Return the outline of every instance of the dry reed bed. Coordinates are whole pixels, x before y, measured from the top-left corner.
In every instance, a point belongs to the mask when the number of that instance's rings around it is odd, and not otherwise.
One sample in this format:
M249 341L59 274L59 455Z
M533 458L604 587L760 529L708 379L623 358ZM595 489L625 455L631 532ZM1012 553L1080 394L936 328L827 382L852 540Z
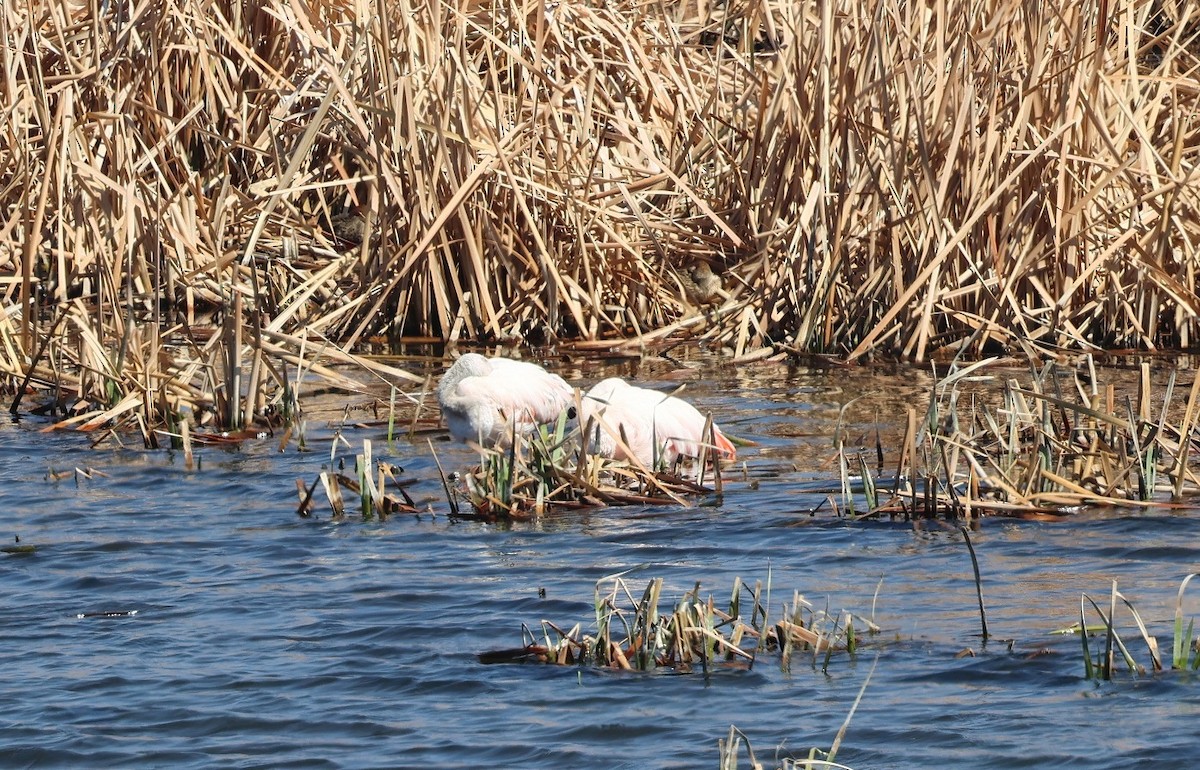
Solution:
M880 349L920 358L971 335L972 345L1189 345L1195 341L1197 209L1196 18L1186 4L1157 0L1092 0L1049 5L1000 0L677 3L394 2L281 0L110 4L72 0L33 0L0 9L4 108L0 113L0 327L0 373L69 397L90 419L138 414L145 424L169 424L182 405L208 411L229 428L262 419L270 402L288 398L286 363L305 368L336 342L348 351L374 333L505 339L557 337L604 345L695 333L724 343L740 358L781 350L834 351L858 357ZM724 291L699 290L689 279L697 264L710 265L724 281Z

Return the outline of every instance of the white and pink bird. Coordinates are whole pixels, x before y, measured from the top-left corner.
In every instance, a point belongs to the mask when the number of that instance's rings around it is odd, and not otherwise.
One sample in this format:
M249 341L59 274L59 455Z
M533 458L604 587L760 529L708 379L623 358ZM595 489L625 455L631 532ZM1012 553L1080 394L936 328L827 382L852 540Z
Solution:
M574 415L575 391L564 379L532 363L468 353L460 357L443 376L436 395L451 436L457 440L490 446L511 444L513 435L525 435L540 426L554 423L565 410L582 429L592 428L587 444L591 453L619 460L635 459L647 468L670 466L683 457L696 458L706 445L711 456L732 460L736 455L735 447L715 424L706 436L706 418L693 406L680 398L658 391L632 385L619 378L609 378L593 386L581 400L582 414Z
M708 420L693 406L680 398L661 392L632 385L619 378L609 378L593 386L583 399L579 423L586 431L588 424L592 425L588 443L596 454L620 460L630 460L630 453L645 467L652 469L658 464L670 466L683 457L699 457L703 446L708 445L710 455L726 459L735 459L736 448L716 425L712 425L711 437L704 432Z
M553 423L564 410L568 410L574 402L574 389L560 377L533 363L501 358L487 358L477 353L468 353L461 356L442 377L437 393L438 401L451 436L460 441L475 441L484 446L507 445L514 434L524 434L536 429L538 425Z

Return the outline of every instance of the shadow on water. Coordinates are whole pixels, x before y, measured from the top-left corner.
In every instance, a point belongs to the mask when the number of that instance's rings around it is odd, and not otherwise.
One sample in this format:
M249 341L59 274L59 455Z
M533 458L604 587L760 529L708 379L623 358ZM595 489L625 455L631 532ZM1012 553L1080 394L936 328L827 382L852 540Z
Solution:
M268 438L231 449L202 448L200 468L188 470L174 453L90 448L78 434L37 434L35 420L0 425L0 503L7 514L0 538L34 547L30 553L0 553L0 662L10 686L0 692L0 741L6 766L237 767L715 767L717 741L735 723L750 737L761 761L831 744L877 655L880 660L837 758L852 767L1127 767L1143 761L1182 767L1195 760L1188 725L1200 710L1200 688L1193 673L1134 675L1120 669L1112 683L1085 680L1079 637L1052 634L1078 621L1081 594L1106 602L1113 579L1168 650L1176 591L1185 574L1200 567L1194 513L1087 512L1047 523L988 518L973 532L992 640L981 640L973 574L961 532L935 522L848 522L823 504L836 469L831 435L840 421L851 440L892 453L908 407L924 408L934 379L929 373L759 364L736 368L680 352L675 362L568 363L563 374L583 386L616 372L667 390L685 384L685 395L753 445L742 448L720 504L684 509L592 509L506 525L450 521L425 432L390 443L371 403L311 403L306 453ZM883 629L853 655L835 655L828 664L797 654L786 671L768 656L752 669L720 667L707 677L636 674L535 665L481 666L479 651L521 644L521 623L592 624L596 580L632 568L631 587L662 576L664 601L675 601L698 582L720 604L736 579L772 581L771 612L798 592L814 606L869 617ZM364 437L374 440L376 456L402 466L422 514L375 520L296 517L296 478L310 483L329 458L335 432L347 438L335 451L351 465ZM462 447L434 440L443 466L466 468L475 458ZM106 474L49 479L50 471L78 467ZM1145 649L1124 617L1129 647L1143 661Z

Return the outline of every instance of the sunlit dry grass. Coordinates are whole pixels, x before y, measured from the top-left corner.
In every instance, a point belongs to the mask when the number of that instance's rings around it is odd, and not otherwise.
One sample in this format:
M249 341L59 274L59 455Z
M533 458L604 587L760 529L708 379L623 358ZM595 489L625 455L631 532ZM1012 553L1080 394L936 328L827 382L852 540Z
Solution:
M581 345L648 344L672 335L704 335L744 358L797 349L863 356L878 350L922 359L969 338L973 348L1193 345L1195 341L1197 239L1197 17L1188 3L1138 0L1037 4L1000 0L685 3L365 0L107 4L61 0L33 0L0 9L4 110L0 112L0 373L67 399L59 413L160 422L183 404L230 428L261 420L287 398L297 370L377 334L509 340L573 339ZM697 265L710 266L722 283L698 288Z

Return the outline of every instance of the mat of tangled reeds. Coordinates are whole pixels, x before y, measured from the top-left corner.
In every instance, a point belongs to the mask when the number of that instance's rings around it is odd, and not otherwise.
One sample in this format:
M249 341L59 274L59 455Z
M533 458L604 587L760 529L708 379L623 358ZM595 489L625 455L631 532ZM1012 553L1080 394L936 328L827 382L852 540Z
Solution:
M289 368L318 372L315 351L339 356L375 334L506 340L570 339L580 346L650 345L675 335L702 335L743 359L797 351L835 352L855 359L879 350L922 359L947 346L1190 346L1196 339L1200 219L1197 19L1180 0L1094 0L1054 5L998 0L713 3L697 0L534 3L527 0L256 2L182 0L169 5L33 0L0 8L5 108L0 115L0 375L19 396L36 387L62 417L167 427L185 407L235 430L288 403Z
M938 382L922 420L911 407L893 478L884 481L878 476L885 460L882 446L876 447L875 473L864 452L852 452L839 444L843 510L852 516L916 518L942 516L969 520L977 516L1056 517L1087 507L1112 506L1138 508L1182 506L1200 492L1200 484L1191 463L1195 442L1200 378L1194 378L1184 398L1179 396L1176 370L1171 371L1166 386L1159 391L1152 387L1150 363L1140 365L1136 393L1118 394L1114 385L1101 383L1091 357L1083 357L1075 367L1051 362L1020 377L1013 369L1000 379L986 374L994 359L956 368Z
M736 579L727 606L719 607L712 596L702 597L699 582L665 610L662 606L663 578L652 579L637 599L625 580L631 570L601 579L596 583L594 632L584 634L581 623L566 629L550 621L543 621L537 634L523 625L523 646L480 653L480 660L485 663L531 662L643 671L667 668L679 673L708 672L719 665L752 668L761 655L768 653L786 670L797 656L803 656L815 668L826 669L833 655L855 652L863 634L874 634L880 630L871 620L849 613L831 614L812 605L795 591L791 603L784 602L779 618L769 615L771 584L758 582L752 587Z

